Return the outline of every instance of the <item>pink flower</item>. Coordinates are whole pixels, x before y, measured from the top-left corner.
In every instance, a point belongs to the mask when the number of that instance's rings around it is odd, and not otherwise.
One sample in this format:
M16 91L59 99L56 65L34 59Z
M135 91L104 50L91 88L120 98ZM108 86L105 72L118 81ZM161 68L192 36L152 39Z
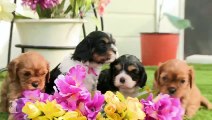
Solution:
M64 76L62 75L58 76L58 77L55 81L55 83L59 91L59 94L63 96L70 96L68 95L73 94L77 93L83 89L85 89L85 87L83 85L83 81L85 77L86 73L86 69L83 67L79 65L76 66L71 68L68 73Z
M156 99L156 101L153 100L153 96L151 93L150 96L145 101L144 99L141 101L144 106L144 111L146 114L147 115L145 119L148 120L178 120L182 120L182 116L184 115L184 111L182 107L181 106L180 100L177 98L171 98L169 95L165 94L164 95L160 94Z
M110 0L100 0L98 4L98 12L101 17L104 13L105 9L105 8L110 2Z
M59 4L59 0L22 0L22 4L28 6L33 10L36 10L36 7L39 6L43 9L48 9L52 8L58 4Z
M80 103L79 106L79 108L83 115L87 116L87 119L89 120L93 120L97 117L96 116L100 111L103 105L104 101L104 96L100 93L102 92L97 91L93 97L94 98L89 101Z
M54 95L58 103L63 106L64 109L69 110L76 110L79 104L79 103L89 101L91 96L87 89L83 86L83 81L85 77L86 73L86 71L85 67L78 65L76 66L71 68L68 73L64 76L62 75L58 76L58 77L55 81L56 87L57 85L58 91L56 88L55 91L56 91Z
M74 94L80 91L82 89L78 87L76 81L71 78L73 77L66 75L67 76L60 75L55 81L55 83L59 91L59 94L65 97L65 96L69 96L70 94Z
M86 74L86 70L85 67L84 67L80 65L76 65L76 66L71 68L67 74L67 75L72 77L73 80L77 81L77 86L80 86L85 78Z
M22 93L24 98L25 98L33 102L38 101L42 101L43 102L47 100L51 101L55 98L51 95L49 95L45 93L41 93L41 91L39 90L27 90Z

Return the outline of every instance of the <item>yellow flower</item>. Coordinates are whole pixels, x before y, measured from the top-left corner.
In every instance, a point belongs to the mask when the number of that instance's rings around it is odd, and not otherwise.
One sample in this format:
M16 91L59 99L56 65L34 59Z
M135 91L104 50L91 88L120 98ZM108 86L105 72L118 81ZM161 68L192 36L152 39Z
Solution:
M112 103L109 103L105 105L104 110L106 114L110 115L116 112L116 105Z
M11 21L13 18L12 12L15 10L15 4L14 3L10 3L9 0L0 0L0 20L2 20Z
M118 114L119 113L123 113L126 109L127 107L125 103L123 102L119 102L121 103L116 104Z
M97 120L106 120L106 118L104 118L102 114L100 113L102 112L99 112L96 117Z
M110 120L122 120L121 116L117 113L115 113L111 115L107 115L109 119L110 117Z
M79 113L75 111L70 111L66 113L65 114L65 115L61 117L60 117L56 120L86 120L88 119L84 116L83 116Z
M116 104L120 102L119 98L112 92L110 91L108 91L104 94L105 100L107 103L112 103Z
M125 98L123 94L117 91L116 94L116 95L119 99L121 102L125 101Z
M50 120L45 116L38 116L38 117L31 119L34 120Z
M143 120L145 118L145 114L142 110L143 106L139 101L137 98L134 98L128 97L126 101L127 107L127 115L130 120L139 120L137 119Z
M28 119L29 117L30 119L38 117L40 115L41 115L42 112L37 108L35 104L31 102L27 102L23 108L22 107L22 112L28 115Z
M50 101L46 101L46 103L36 101L38 102L35 103L38 108L45 114L47 118L52 119L55 117L59 117L65 114L65 111L63 110L61 105L57 104L55 100L51 101L50 103Z

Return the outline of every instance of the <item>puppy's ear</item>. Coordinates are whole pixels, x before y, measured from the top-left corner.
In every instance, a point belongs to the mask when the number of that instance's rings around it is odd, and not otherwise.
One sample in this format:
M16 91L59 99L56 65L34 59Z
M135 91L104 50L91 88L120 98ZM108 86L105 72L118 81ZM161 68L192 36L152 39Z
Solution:
M191 66L189 66L189 77L190 87L191 89L194 83L194 78L195 80L194 75L194 68Z
M49 63L47 63L47 67L48 73L47 72L45 79L47 84L48 82L49 84L50 74L50 68Z
M161 73L162 63L160 63L160 64L156 70L154 74L154 78L153 89L157 89L157 88L159 85L160 73Z
M92 56L92 48L91 43L92 45L91 41L92 42L89 37L84 38L79 44L78 44L72 57L73 60L82 61L84 62L90 60Z
M14 80L18 79L18 77L17 73L19 60L17 58L13 60L8 64L8 69L9 77L11 81L16 81Z
M140 79L137 84L139 85L139 87L143 88L146 84L147 79L147 75L144 67L142 66L144 65L139 65L139 69L141 77L140 75Z

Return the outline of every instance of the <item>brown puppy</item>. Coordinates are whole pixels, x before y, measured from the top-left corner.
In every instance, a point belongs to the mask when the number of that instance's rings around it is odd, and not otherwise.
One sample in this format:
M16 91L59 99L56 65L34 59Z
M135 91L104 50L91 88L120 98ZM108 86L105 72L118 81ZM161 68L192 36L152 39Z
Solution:
M180 98L181 102L182 105L185 110L185 112L186 116L190 118L196 113L200 106L201 105L205 106L209 109L212 109L212 105L206 98L201 95L200 91L197 87L194 80L194 72L193 68L187 65L186 62L179 60L175 60L177 59L173 60L170 60L164 63L162 63L156 71L155 73L155 77L154 86L156 90L161 93L168 94L174 97Z
M9 102L18 98L21 97L22 92L25 90L32 90L37 89L44 90L45 82L48 81L49 77L49 66L48 62L44 59L44 57L39 54L35 52L27 52L25 53L24 53L19 56L11 61L8 66L8 75L7 79L3 81L1 89L1 95L0 108L0 112L8 112L9 108Z

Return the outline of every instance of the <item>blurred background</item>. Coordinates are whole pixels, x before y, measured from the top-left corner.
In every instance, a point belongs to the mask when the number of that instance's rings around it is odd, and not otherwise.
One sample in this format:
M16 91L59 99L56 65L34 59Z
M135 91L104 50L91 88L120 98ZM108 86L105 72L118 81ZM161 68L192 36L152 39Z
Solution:
M106 7L105 13L103 17L104 23L104 31L112 34L116 40L117 47L120 55L125 54L131 54L135 55L142 60L141 49L141 33L151 33L157 31L158 20L160 15L159 11L162 0L111 0L110 4ZM210 24L211 20L212 5L212 1L208 0L164 0L162 12L166 12L181 18L186 18L190 20L194 28L193 30L189 29L183 30L179 30L175 28L168 22L167 18L163 17L160 22L159 32L166 33L179 33L179 45L177 51L177 58L182 59L186 59L186 57L196 54L204 55L212 55L212 36L210 33L212 24ZM1 21L0 24L0 68L7 66L8 47L10 27L10 23ZM16 26L14 25L12 42L11 55L11 59L12 59L21 53L21 49L14 46L20 43L20 38L17 32ZM88 33L91 31L95 30L95 25L90 22L85 23L86 32ZM17 10L21 11L21 7L17 5ZM210 56L206 58L211 60ZM82 34L81 36L82 40L83 38ZM21 1L16 1L19 3Z

